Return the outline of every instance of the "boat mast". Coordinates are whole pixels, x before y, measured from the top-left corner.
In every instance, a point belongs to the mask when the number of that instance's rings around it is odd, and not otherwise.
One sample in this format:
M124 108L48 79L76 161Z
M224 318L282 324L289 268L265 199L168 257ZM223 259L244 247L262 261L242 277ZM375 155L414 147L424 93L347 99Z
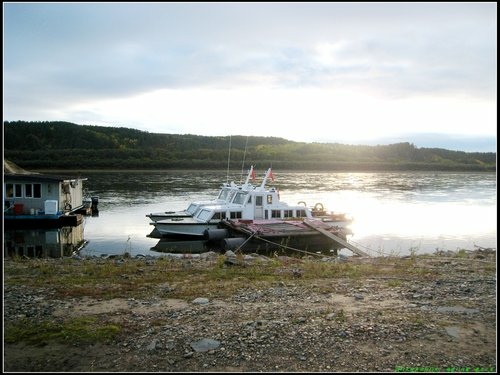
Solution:
M269 168L266 172L265 176L262 183L260 187L262 189L264 189L268 178L269 177L271 172L271 168Z
M240 179L240 183L241 183L243 175L244 168L244 164L247 150L248 141L248 137L247 135L245 147L244 154L242 162L242 166ZM248 178L247 176L247 182L245 183L248 183Z
M226 182L229 183L229 174L230 162L231 146L231 134L229 137L229 149L228 158L227 173Z
M244 187L245 186L247 186L251 177L252 177L254 172L253 171L254 168L252 164L249 171L249 172L245 181Z

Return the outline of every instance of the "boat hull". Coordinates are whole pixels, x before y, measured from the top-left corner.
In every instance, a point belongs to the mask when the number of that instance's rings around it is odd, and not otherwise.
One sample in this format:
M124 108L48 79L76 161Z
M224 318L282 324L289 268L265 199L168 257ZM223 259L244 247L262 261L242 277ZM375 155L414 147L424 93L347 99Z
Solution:
M154 224L157 231L163 236L186 236L203 238L205 230L210 229L217 229L219 223L183 223L167 223L157 222Z
M176 211L178 212L173 212L153 213L147 214L146 217L150 218L151 221L155 222L167 219L178 218L184 218L191 217L193 216L189 214L184 211Z

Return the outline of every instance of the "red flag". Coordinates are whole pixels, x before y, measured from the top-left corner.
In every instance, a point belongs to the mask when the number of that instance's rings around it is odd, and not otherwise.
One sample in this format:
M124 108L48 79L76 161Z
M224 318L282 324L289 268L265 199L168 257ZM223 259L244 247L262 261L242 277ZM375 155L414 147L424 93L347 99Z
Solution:
M252 166L251 173L252 180L255 180L256 179L255 172L253 168Z
M272 171L273 170L270 170L269 177L270 177L272 181L274 181L274 177Z

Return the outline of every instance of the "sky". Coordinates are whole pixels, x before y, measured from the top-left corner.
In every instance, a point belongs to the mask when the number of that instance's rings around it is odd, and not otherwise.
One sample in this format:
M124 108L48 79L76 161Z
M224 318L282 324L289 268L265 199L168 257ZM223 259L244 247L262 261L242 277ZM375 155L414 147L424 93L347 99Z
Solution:
M243 135L280 137L294 141L373 145L409 142L418 147L434 147L473 152L496 152L497 92L497 2L420 3L248 2L82 3L4 3L3 8L3 121L66 121L78 124L134 128L154 133L191 134L213 136Z

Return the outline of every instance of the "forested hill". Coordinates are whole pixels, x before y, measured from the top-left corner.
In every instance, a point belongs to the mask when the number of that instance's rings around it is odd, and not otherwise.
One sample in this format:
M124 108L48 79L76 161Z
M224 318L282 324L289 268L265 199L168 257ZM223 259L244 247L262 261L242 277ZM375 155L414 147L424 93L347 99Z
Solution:
M408 142L389 145L367 146L347 145L335 143L306 143L289 141L283 138L229 135L221 137L151 133L128 128L81 125L65 122L17 122L4 122L4 157L26 169L110 169L114 168L145 169L226 169L230 147L231 168L241 168L242 162L247 166L252 164L264 168L271 167L290 170L356 171L427 170L456 171L496 171L496 153L471 153L434 148L418 148Z

